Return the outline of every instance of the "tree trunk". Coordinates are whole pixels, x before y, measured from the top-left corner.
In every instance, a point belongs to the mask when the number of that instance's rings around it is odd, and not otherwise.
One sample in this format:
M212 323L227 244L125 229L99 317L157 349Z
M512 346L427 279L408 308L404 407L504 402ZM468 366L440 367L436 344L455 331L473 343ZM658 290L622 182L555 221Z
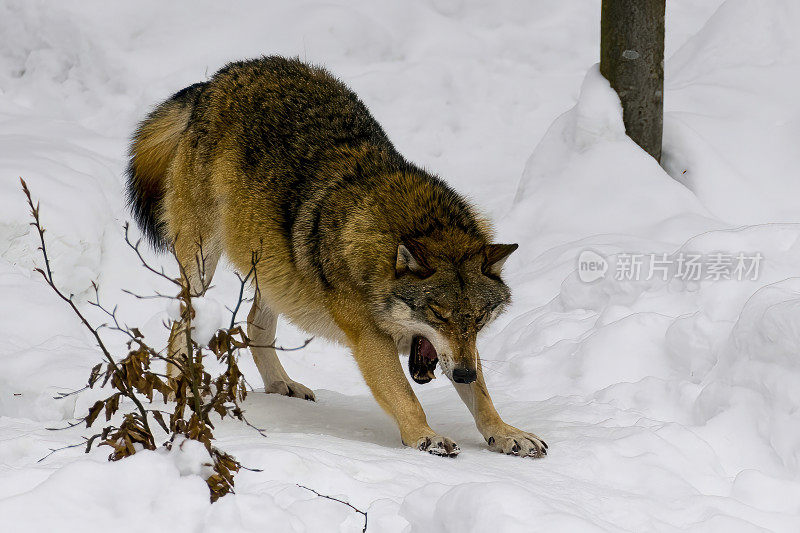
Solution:
M601 48L600 71L619 95L623 110L623 119L627 135L659 162L661 157L663 124L664 30L665 0L602 0L601 29Z

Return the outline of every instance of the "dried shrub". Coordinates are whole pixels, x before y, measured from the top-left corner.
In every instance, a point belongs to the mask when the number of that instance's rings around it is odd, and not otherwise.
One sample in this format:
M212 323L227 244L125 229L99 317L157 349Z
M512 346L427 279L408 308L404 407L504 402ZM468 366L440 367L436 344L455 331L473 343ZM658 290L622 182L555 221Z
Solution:
M214 445L212 412L221 418L230 417L240 420L261 432L246 420L241 404L247 395L244 378L237 363L240 350L250 347L250 340L236 321L236 314L243 300L246 287L253 280L258 257L254 255L251 271L239 279L241 283L238 300L231 313L230 327L218 330L206 347L192 340L193 297L182 269L180 278L172 278L148 264L139 250L139 242L132 244L125 226L125 240L146 269L172 283L179 291L175 297L159 294L138 297L174 298L180 304L181 316L177 328L185 328L186 352L169 358L165 349L156 350L145 338L139 329L119 323L116 307L110 310L100 302L98 287L93 283L95 299L89 303L106 315L108 322L98 326L91 324L75 303L72 295L67 296L55 284L39 214L39 205L34 203L26 183L21 179L22 188L31 209L32 225L38 233L44 268L36 268L47 284L72 310L93 336L105 360L91 369L87 387L109 388L112 392L105 399L96 401L79 422L85 422L87 428L93 427L102 414L106 423L100 431L87 438L85 444L87 454L95 443L112 448L108 460L117 461L143 450L156 450L159 439L167 449L187 438L202 443L209 454L209 465L213 472L206 480L212 502L233 491L235 474L243 467L237 460ZM120 359L113 356L99 332L105 328L127 336L128 353ZM225 367L221 374L213 375L205 369L205 357L212 357ZM155 371L152 366L154 361L167 362L177 370L169 375ZM126 407L123 399L129 400L134 407L123 414L119 425L111 424L112 417ZM169 407L169 411L153 408L152 403L159 396ZM160 440L153 431L156 426L165 433ZM172 328L173 322L164 325Z
M26 183L20 178L22 189L27 198L33 220L31 225L37 230L44 267L35 269L57 296L67 304L95 339L104 359L91 369L86 388L57 396L62 398L96 386L110 388L113 392L107 397L94 403L83 418L66 426L73 427L84 422L89 429L103 414L106 424L100 431L86 438L84 442L54 449L50 453L83 445L87 454L96 443L113 448L108 460L116 461L135 454L141 450L156 450L158 440L153 431L156 426L164 432L162 447L169 449L189 439L202 443L209 455L208 465L213 473L206 478L212 502L233 491L235 474L244 467L232 456L214 446L212 411L221 418L230 417L239 420L265 436L263 432L248 421L241 406L247 395L246 382L237 364L240 351L252 347L251 342L236 320L248 284L253 284L258 292L256 273L259 257L254 252L250 271L244 276L239 276L240 286L237 302L231 310L230 324L216 332L205 347L192 340L192 319L196 317L191 298L199 296L191 293L182 266L180 278L172 278L147 263L139 250L140 242L131 243L126 223L125 240L145 269L173 284L178 290L178 296L159 294L144 296L128 293L139 298L159 298L177 300L181 310L180 326L188 339L186 351L177 358L167 356L166 349L157 350L152 347L138 328L120 324L116 307L109 309L100 302L98 286L93 281L94 301L88 302L108 317L108 322L97 326L92 325L75 303L72 295L67 296L55 284L39 215L39 205L34 203ZM112 354L100 334L101 329L112 330L127 337L128 354L118 361ZM314 489L298 484L318 496L347 506L364 517L362 532L367 532L368 513L341 499L320 493ZM224 365L224 372L213 377L204 367L204 359L211 356ZM150 367L154 361L167 362L176 368L174 375L159 374ZM118 426L109 422L124 406L120 404L123 399L129 399L135 408L124 413ZM158 394L172 411L164 411L150 407ZM199 263L202 280L204 276L204 262L201 242ZM271 346L277 350L298 350L308 345L310 339L296 349ZM164 325L171 330L174 321Z

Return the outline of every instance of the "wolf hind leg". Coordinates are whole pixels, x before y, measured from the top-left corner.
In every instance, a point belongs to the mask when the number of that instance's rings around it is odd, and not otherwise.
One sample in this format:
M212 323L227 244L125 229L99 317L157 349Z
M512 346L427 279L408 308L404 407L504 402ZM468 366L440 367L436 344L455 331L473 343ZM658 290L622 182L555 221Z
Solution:
M274 346L278 315L271 310L259 295L257 290L248 319L248 336L251 342L251 352L264 384L266 393L272 393L314 401L315 397L314 392L307 387L289 378L279 359Z
M181 277L192 297L202 296L209 287L221 255L221 249L213 242L205 242L199 238L193 241L181 238L176 238L174 247L175 255L180 267ZM168 344L168 359L178 362L185 358L188 352L188 341L185 323L182 319L173 323ZM174 377L179 373L175 364L167 363L167 375Z

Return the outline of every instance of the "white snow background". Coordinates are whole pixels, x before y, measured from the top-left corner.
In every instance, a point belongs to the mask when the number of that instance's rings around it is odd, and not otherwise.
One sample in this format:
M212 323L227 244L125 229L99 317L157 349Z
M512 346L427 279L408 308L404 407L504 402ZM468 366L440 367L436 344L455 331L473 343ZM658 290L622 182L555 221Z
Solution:
M800 531L800 120L800 4L795 0L668 0L663 169L624 135L618 98L593 66L599 56L599 1L451 0L284 2L135 2L2 0L0 9L0 530L11 532L208 532L361 531L362 517L349 508L296 486L300 483L369 511L369 532L688 531ZM218 445L258 472L242 471L236 478L236 492L211 505L193 450L141 453L117 463L107 463L108 448L63 450L37 462L51 449L78 442L92 430L47 431L79 416L101 394L94 390L56 401L55 393L81 388L100 354L72 314L31 270L39 259L18 177L24 176L41 205L57 283L85 303L93 279L106 303L119 305L123 320L165 340L165 305L125 295L123 288L144 293L163 287L140 267L121 237L127 215L122 192L127 137L149 109L178 89L206 78L227 61L275 52L326 65L360 95L404 155L447 179L495 220L501 242L521 243L505 268L515 304L479 342L490 389L506 421L546 438L550 454L538 461L489 452L447 379L415 387L434 428L460 442L462 455L451 461L402 447L394 423L377 407L345 349L318 341L281 359L292 377L316 390L317 403L253 392L245 403L247 414L268 438L233 420L217 426ZM757 281L616 281L612 275L588 285L576 276L577 257L587 248L602 254L759 251L764 258ZM212 309L235 300L237 282L231 270L221 270L206 303ZM281 322L278 343L301 344L304 334ZM261 385L254 363L248 357L241 363L250 383ZM173 262L151 253L151 259L174 271ZM109 344L122 351L122 339L108 335Z

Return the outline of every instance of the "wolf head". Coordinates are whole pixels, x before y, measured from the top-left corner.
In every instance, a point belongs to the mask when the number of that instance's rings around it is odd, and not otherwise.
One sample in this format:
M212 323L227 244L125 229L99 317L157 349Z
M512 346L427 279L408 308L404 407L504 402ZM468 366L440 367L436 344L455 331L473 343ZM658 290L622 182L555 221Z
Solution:
M402 239L397 248L395 276L382 321L398 340L401 350L408 350L410 355L409 365L412 376L417 382L424 383L432 379L437 360L445 374L456 383L471 383L477 378L477 358L476 340L479 332L502 312L510 301L510 290L500 277L501 267L508 256L517 248L518 244L483 244L457 258L453 258L454 254L438 253L431 243L425 244L413 239Z

